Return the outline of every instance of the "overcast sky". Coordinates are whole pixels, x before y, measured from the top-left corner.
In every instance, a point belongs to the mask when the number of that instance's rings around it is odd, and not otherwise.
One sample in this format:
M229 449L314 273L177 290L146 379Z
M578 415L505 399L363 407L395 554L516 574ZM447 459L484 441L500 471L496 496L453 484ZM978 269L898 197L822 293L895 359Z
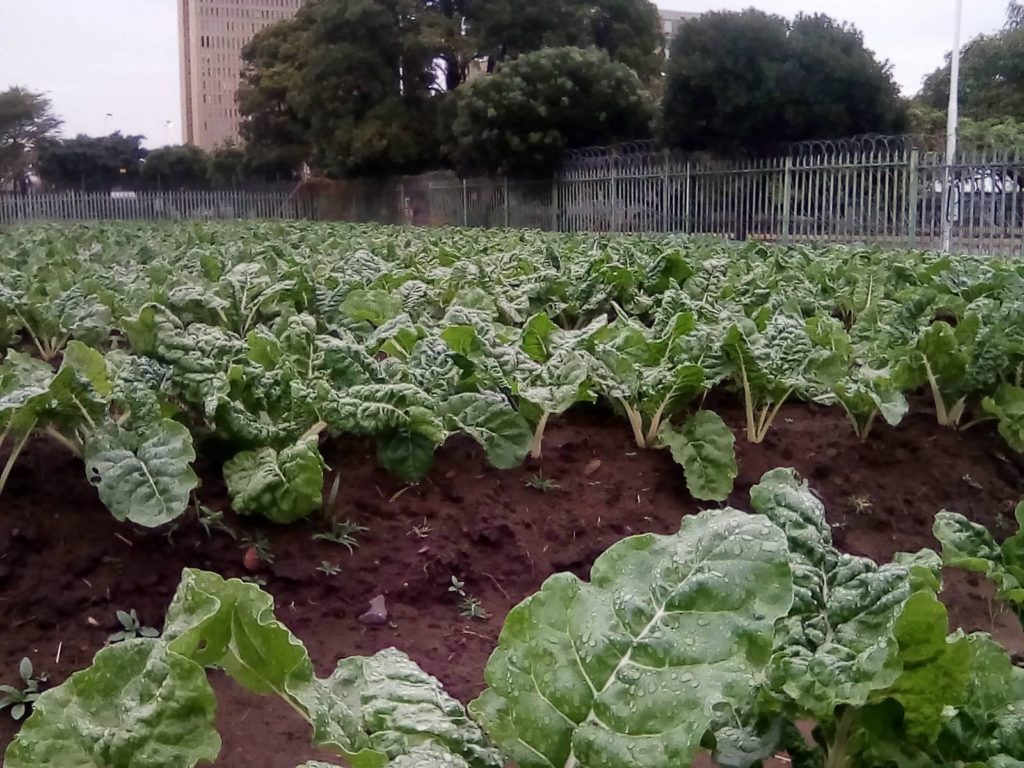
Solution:
M15 84L47 93L65 122L64 133L106 134L115 130L145 135L149 146L180 142L180 120L176 0L0 0L0 91ZM953 0L661 0L660 6L678 10L740 9L751 6L789 16L801 11L819 11L853 23L863 31L868 46L880 57L892 62L898 83L907 95L917 92L923 77L941 64L951 45ZM1004 19L1005 0L965 0L964 38L999 29Z

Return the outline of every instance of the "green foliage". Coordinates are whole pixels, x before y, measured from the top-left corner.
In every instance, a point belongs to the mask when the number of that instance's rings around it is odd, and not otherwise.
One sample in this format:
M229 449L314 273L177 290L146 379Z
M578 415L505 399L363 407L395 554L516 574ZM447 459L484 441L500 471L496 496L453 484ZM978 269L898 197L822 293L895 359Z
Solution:
M470 35L475 39L479 52L488 58L492 65L542 49L568 46L584 48L595 47L608 53L612 60L623 63L647 81L659 76L663 63L659 55L663 42L657 6L645 0L528 0L471 3L468 10Z
M979 35L964 46L961 56L960 107L963 116L982 121L1024 120L1024 44L1024 27L1015 22L1020 13L1019 7L1011 4L1008 15L1009 22L1004 30L988 35ZM926 78L917 100L926 107L944 111L948 103L950 82L950 65L947 60L946 65L936 70Z
M303 439L279 452L270 447L240 453L224 466L224 475L234 510L244 515L259 514L274 522L289 523L307 517L322 505L323 473L324 464L318 449L316 435Z
M1024 761L1024 670L1013 666L1007 652L986 634L949 633L946 610L937 598L941 563L934 552L902 553L882 564L840 553L832 543L822 504L792 470L777 469L750 490L754 515L727 508L686 517L676 535L645 534L619 541L596 560L588 582L568 573L557 574L509 613L485 672L487 689L467 710L397 649L340 660L330 677L318 678L303 644L274 617L272 598L253 585L187 568L166 617L162 638L128 640L98 653L92 666L38 697L33 713L6 752L7 768L114 768L141 765L188 767L216 759L220 742L214 727L214 699L205 671L218 669L251 693L279 696L311 724L313 744L356 768L460 768L690 765L706 749L720 766L751 766L784 749L798 765L879 768L883 766L1012 766ZM796 723L814 726L814 742L806 742ZM465 597L465 585L453 576L450 591ZM957 559L979 560L958 542Z
M710 723L712 706L741 706L749 694L742 682L759 673L770 656L773 621L786 615L794 596L782 532L760 517L724 510L687 518L675 536L644 535L620 541L595 561L589 583L565 573L549 578L538 592L510 612L484 676L489 688L469 707L495 741L518 765L649 766L686 765L692 760Z
M751 9L743 12L713 12L683 23L672 42L663 105L662 127L666 143L687 150L742 152L766 150L784 142L842 137L867 133L899 134L905 127L905 112L889 68L865 48L861 32L824 15L799 15L792 21Z
M205 186L209 177L211 157L200 148L192 145L169 146L156 149L148 153L142 166L140 175L143 182L149 186L162 189L193 188Z
M22 681L17 685L0 685L0 713L5 709L9 709L10 717L16 722L21 721L31 709L41 694L41 687L47 680L47 675L35 675L31 660L24 656L19 663L18 674Z
M106 137L92 137L81 134L71 139L49 140L39 145L36 170L45 182L59 187L93 191L105 191L121 185L132 185L140 178L142 164L148 152L140 146L144 137L116 132Z
M731 493L738 470L734 449L735 436L719 415L709 411L699 411L686 421L681 430L677 432L668 424L663 425L659 434L660 439L670 450L675 461L683 467L689 492L695 499L722 501Z
M36 151L41 144L52 138L62 121L52 114L50 101L44 95L16 86L0 92L0 182L13 182L17 191L25 191L27 187L26 172L36 158Z
M1011 448L1021 446L1021 378L1024 364L1024 280L1015 261L842 246L732 244L689 238L442 229L420 230L297 222L165 227L114 226L18 229L0 242L0 337L12 345L0 365L0 490L31 438L53 439L82 459L100 497L118 518L154 527L171 521L191 507L197 446L216 444L230 460L224 465L236 510L284 521L306 516L322 505L323 467L313 433L332 439L361 435L374 443L380 464L406 483L420 482L430 471L436 450L457 434L475 441L493 467L515 468L529 452L541 459L545 431L578 403L594 403L622 414L638 448L657 447L663 424L683 425L671 441L695 495L724 499L735 471L729 431L710 414L695 416L710 391L742 398L748 441L762 441L793 400L840 406L862 440L881 419L896 427L909 411L910 394L931 393L937 421L955 428L992 417ZM336 481L328 518L344 485Z
M996 587L999 597L1010 605L1024 626L1024 501L1017 506L1015 515L1018 531L1000 545L985 527L970 521L962 515L944 510L937 515L934 530L935 536L942 545L943 560L946 565L985 575Z
M493 172L525 174L551 172L565 150L648 137L653 112L649 98L636 74L623 64L615 63L604 51L575 48L555 48L525 54L502 67L496 74L472 82L458 92L458 113L453 126L459 161L468 167Z
M401 652L390 648L371 657L344 658L328 678L317 678L303 644L274 618L272 598L253 585L187 569L166 617L164 635L159 639L132 639L98 652L92 666L38 697L32 715L6 752L5 767L49 766L53 768L126 768L137 765L181 768L216 759L221 743L214 726L215 699L205 671L218 668L251 693L280 696L311 724L314 744L342 756L353 768L380 768L404 754L422 760L444 753L472 768L498 768L501 764L495 751L487 747L480 729L466 717L464 708Z
M423 40L424 22L413 0L321 0L303 7L294 19L266 29L243 50L243 85L239 94L240 111L247 117L243 133L250 144L263 150L276 145L298 159L308 159L327 173L373 175L416 170L439 155L434 121L435 100L430 99L433 53Z
M108 637L106 644L110 645L140 638L154 638L159 636L159 631L150 627L143 626L134 608L129 611L117 610L116 616L122 628Z

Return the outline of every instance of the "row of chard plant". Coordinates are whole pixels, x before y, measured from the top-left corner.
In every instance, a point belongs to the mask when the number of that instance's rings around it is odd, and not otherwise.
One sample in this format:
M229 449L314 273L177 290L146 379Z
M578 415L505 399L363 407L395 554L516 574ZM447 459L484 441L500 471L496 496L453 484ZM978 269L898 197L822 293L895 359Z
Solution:
M570 573L557 574L509 613L485 672L486 689L465 708L399 649L341 659L328 677L319 677L303 644L274 615L272 598L255 585L186 569L159 638L135 638L99 651L92 665L36 699L33 712L6 752L6 768L116 768L189 768L216 759L220 749L209 670L219 670L252 693L279 696L310 725L313 744L355 768L630 768L685 768L701 758L723 768L754 768L780 752L797 768L1019 768L1024 765L1024 674L998 642L985 633L951 632L941 600L943 559L931 550L900 554L882 565L835 549L822 503L791 469L768 472L750 492L751 513L728 508L686 517L676 535L645 534L619 541L597 559L587 582ZM992 571L1024 568L1024 533L1011 538L998 553L965 521L945 512L935 523L948 564L988 561ZM333 768L326 762L308 762L301 768Z
M542 454L545 427L579 402L600 402L621 412L639 448L667 448L682 466L692 496L710 501L727 498L737 472L733 433L718 415L702 407L711 389L730 390L743 402L746 440L763 441L786 403L798 400L843 408L857 434L866 441L878 419L897 426L909 411L908 394L927 393L939 424L955 429L992 419L1012 449L1024 451L1024 265L1005 260L853 247L772 246L686 239L279 223L177 227L106 226L17 230L0 239L0 348L8 349L0 369L0 446L9 456L0 472L0 493L29 438L46 435L83 458L86 474L113 515L149 527L182 515L199 480L191 466L208 440L231 449L223 472L236 511L289 523L320 507L324 467L319 448L322 436L363 435L375 441L379 464L404 481L415 482L429 473L434 453L452 434L477 440L492 465L507 469Z

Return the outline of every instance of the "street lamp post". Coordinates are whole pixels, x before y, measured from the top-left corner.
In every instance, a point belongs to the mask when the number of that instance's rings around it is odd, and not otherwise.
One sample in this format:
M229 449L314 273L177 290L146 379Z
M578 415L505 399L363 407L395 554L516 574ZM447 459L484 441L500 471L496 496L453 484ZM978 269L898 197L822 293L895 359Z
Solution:
M943 251L948 252L952 249L952 235L954 198L952 167L956 160L958 121L959 90L961 48L961 33L963 9L963 0L956 0L955 9L953 47L951 57L950 89L947 116L947 132L944 185L942 247Z

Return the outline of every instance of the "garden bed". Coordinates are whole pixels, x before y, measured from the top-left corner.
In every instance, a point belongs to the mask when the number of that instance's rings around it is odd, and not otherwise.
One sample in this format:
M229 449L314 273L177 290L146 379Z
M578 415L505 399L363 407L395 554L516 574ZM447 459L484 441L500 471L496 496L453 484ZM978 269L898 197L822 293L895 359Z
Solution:
M304 641L322 674L339 658L392 646L401 648L464 702L483 689L482 670L508 610L555 572L568 570L584 576L595 557L621 537L645 531L674 532L682 516L716 505L690 498L681 469L665 451L638 451L622 418L599 408L578 407L550 425L543 459L516 470L493 470L475 443L458 436L442 448L427 480L407 487L376 466L371 443L353 439L326 442L323 457L341 476L335 514L366 527L354 551L310 538L326 527L319 518L285 527L226 517L239 535L266 533L274 560L259 573L276 599L278 616ZM56 683L86 665L116 627L115 609L136 609L144 623L159 626L184 566L200 567L231 577L246 575L240 544L223 531L206 533L191 514L172 529L146 530L115 521L84 477L80 462L59 445L35 438L15 468L0 507L0 680L12 683L19 659L26 655ZM740 474L729 503L746 510L748 489L771 467L794 466L825 502L839 549L885 561L895 552L938 546L930 534L935 514L941 507L961 512L1002 537L1024 490L1024 463L987 424L961 433L940 427L919 407L896 429L879 424L866 444L856 439L841 410L787 405L762 445L742 439L743 411L729 404L716 409L736 432ZM217 765L289 768L318 754L309 746L309 727L275 697L255 697L215 675L223 749ZM1024 637L1014 616L1000 612L986 585L973 576L949 570L944 597L954 626L992 632L1012 653L1024 653ZM216 510L230 507L219 469L209 458L199 465L201 500ZM465 582L465 592L479 601L490 617L484 620L461 617L458 597L449 591L452 575ZM388 623L374 627L358 620L377 593L387 597ZM16 725L0 718L0 754L15 733ZM545 491L532 486L541 476L558 486ZM341 567L336 576L318 570L324 561Z

